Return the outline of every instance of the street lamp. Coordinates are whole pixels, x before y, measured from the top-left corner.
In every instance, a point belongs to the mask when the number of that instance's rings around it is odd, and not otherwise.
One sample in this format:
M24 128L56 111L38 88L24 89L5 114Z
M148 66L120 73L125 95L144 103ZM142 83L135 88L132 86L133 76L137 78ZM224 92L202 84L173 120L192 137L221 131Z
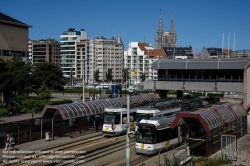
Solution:
M83 91L85 91L84 87L85 89L84 75L84 71L83 62L87 60L84 59L80 59L82 60L77 60L81 62L81 66L82 76L82 89L83 87L82 91L83 90L82 94L83 92L82 97L82 102L85 102L85 98L84 94L85 92Z
M162 58L162 56L157 56L158 60L158 64L157 77L158 79L159 66L159 64Z

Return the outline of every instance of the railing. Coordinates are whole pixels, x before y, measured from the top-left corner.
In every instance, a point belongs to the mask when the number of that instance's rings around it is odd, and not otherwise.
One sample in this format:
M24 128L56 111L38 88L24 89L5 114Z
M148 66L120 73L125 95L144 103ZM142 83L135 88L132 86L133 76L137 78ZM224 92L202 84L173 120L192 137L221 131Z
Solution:
M144 156L136 158L137 159L133 159L132 162L131 160L129 164L132 166L135 165L140 164L140 166L143 166L145 164L143 162L144 160L149 158L151 156L147 155L144 155ZM126 166L126 163L124 163L120 165L119 163L119 166Z
M168 160L172 162L176 159L181 160L178 162L182 162L180 161L185 159L181 158L180 157L179 155L185 151L188 145L189 144L183 144L185 145L174 147L176 146L172 145L173 154L167 156L167 154L163 154L162 152L166 153L166 149L164 148L158 150L155 155L145 155L134 159L130 161L129 165L131 166L138 165L142 166L147 165L153 165L151 166L160 165L164 165L167 160L170 159ZM155 157L155 159L151 161L144 161L147 160L152 157ZM126 166L126 163L122 163L124 164L119 164L119 166ZM176 154L175 150L179 150Z

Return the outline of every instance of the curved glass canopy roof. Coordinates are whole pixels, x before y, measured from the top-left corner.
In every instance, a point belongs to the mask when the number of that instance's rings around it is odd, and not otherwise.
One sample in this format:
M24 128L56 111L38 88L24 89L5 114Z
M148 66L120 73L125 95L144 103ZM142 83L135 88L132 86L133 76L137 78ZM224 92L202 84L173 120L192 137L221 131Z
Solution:
M183 112L179 113L174 121L171 125L170 127L173 128L178 125L179 125L181 120L183 120L183 118L198 118L200 122L206 131L209 131L220 126L237 119L247 115L248 114L246 110L241 104L235 103L224 103L226 104L219 105L215 105L209 108L201 109L198 110L193 112Z
M127 99L125 98L115 98L111 99L107 99L92 101L81 103L83 102L72 103L68 104L54 105L48 105L44 107L43 111L41 116L54 117L55 113L59 112L64 120L72 118L81 117L92 115L99 114L103 112L105 107L110 106L119 106L119 107L128 105L127 104ZM144 102L149 102L155 100L160 100L159 96L152 94L148 94L150 95L143 95L131 96L130 99L130 104L136 104Z

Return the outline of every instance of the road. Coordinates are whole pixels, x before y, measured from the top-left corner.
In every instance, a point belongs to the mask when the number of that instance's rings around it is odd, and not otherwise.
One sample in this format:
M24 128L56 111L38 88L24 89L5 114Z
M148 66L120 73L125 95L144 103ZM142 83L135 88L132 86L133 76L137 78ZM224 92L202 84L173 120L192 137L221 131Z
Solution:
M51 99L49 100L54 101L67 100L71 100L75 102L80 102L82 94L80 93L81 94L75 93L63 93L65 94L61 93L52 93L51 95ZM33 93L28 96L35 96L37 95ZM91 101L88 99L84 100L87 101Z
M61 93L52 93L51 97L51 101L67 100L71 100L75 102L79 102L81 99L82 94L78 93L80 94L76 93L63 93L65 94Z

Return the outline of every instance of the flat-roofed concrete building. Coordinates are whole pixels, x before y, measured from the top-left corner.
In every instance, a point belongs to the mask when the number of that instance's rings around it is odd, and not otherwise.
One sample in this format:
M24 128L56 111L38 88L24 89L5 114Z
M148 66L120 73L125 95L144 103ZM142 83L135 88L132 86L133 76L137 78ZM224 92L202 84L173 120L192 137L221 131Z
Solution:
M60 44L57 40L53 39L49 39L43 40L30 40L29 43L29 59L33 65L35 65L39 63L48 62L54 63L55 64L60 65Z
M157 61L152 64L152 68L158 71L158 81L148 81L144 83L144 89L153 89L159 92L160 97L166 97L168 90L177 90L177 97L182 97L182 93L185 91L192 91L215 92L234 92L243 94L243 104L248 111L250 110L250 58L225 58L221 59L165 59Z
M22 56L24 61L28 61L28 30L31 26L28 25L11 17L4 14L0 12L0 58L2 58L6 60L11 59L11 55L18 54Z

